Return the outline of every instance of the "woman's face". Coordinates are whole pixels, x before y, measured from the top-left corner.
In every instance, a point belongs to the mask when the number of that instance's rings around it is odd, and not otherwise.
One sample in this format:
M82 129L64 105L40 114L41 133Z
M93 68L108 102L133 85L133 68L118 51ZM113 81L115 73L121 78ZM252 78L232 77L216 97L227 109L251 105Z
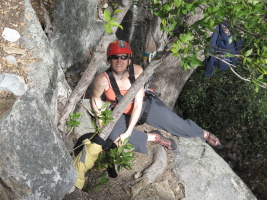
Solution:
M110 61L109 61L112 67L112 69L118 73L123 72L126 70L128 65L130 65L131 61L131 59L129 59L129 55L127 54L114 54L116 55L111 55L110 58L111 58Z

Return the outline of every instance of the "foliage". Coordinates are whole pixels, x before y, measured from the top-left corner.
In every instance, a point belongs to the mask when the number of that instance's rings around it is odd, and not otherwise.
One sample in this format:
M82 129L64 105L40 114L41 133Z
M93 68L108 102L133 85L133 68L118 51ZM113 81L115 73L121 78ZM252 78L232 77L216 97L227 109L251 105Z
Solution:
M97 161L95 162L94 169L102 169L107 167L107 166L111 167L116 164L118 171L123 168L130 170L132 166L132 160L136 157L132 156L134 151L134 147L132 144L128 143L129 139L130 138L126 138L118 147L103 151L102 151L98 157ZM96 135L101 133L103 129L102 127L108 124L113 119L111 116L112 111L107 108L110 106L110 102L105 102L98 111L92 111L94 115L95 119L100 120L102 121L100 127L99 124L98 126L96 121L93 121L94 126L96 131L95 130Z
M111 18L111 15L109 11L107 10L109 9L105 9L104 12L104 16L106 24L104 26L105 32L109 34L110 34L114 33L112 31L112 26L115 26L120 28L123 29L123 27L119 24L116 22L117 18ZM120 9L116 9L118 10L115 10L113 14L116 14L122 11Z
M184 118L188 118L193 120L202 127L210 131L219 136L226 148L218 153L227 158L226 154L233 153L238 160L237 164L233 169L242 179L259 199L265 199L266 189L266 170L267 144L267 131L265 127L267 126L267 106L266 102L267 94L267 90L261 90L257 93L253 92L253 85L238 78L229 70L225 71L215 71L213 78L203 78L204 69L198 68L191 76L187 82L177 102L177 109L180 115ZM238 66L235 71L248 75L250 72L241 66Z
M95 164L94 169L102 169L108 167L106 166L112 167L115 165L117 166L117 170L119 171L123 168L128 169L126 170L131 170L132 165L133 166L132 162L136 157L133 156L134 150L134 148L132 144L128 143L129 138L125 140L117 147L102 152L99 156Z
M222 139L227 140L233 138L239 141L239 150L243 153L244 159L254 155L267 155L267 133L265 128L267 124L267 106L266 104L267 92L264 90L254 94L252 85L239 79L229 71L217 71L213 78L203 78L203 70L199 69L189 78L179 98L178 102L180 114L182 114L184 118L189 118L194 120L204 128L220 136ZM249 74L249 72L244 68L241 67L237 69L240 73Z
M196 0L192 1L172 0L165 1L155 0L153 2L153 13L161 18L161 28L173 37L179 33L178 37L172 48L173 55L181 57L182 61L181 65L186 69L190 69L202 65L198 55L206 49L206 55L212 56L216 56L210 49L210 32L214 32L214 28L223 22L227 24L233 34L229 41L231 43L232 41L241 39L244 41L242 50L239 55L229 55L232 56L237 56L245 68L250 72L248 80L254 83L257 91L259 90L259 85L266 88L267 60L267 40L265 32L267 27L266 18L267 15L266 6L263 0ZM190 24L186 22L189 16L196 14L197 8L202 10L204 17Z
M78 127L80 125L80 121L76 120L83 114L81 113L76 112L74 113L70 113L70 119L71 120L67 121L67 126L68 130L71 130L72 127Z
M103 128L103 126L107 125L109 122L113 120L113 118L111 116L112 111L109 109L107 108L111 105L109 104L111 103L107 102L103 104L99 110L99 111L92 110L92 113L95 119L95 120L92 121L94 127L96 131L95 130L95 134L100 134L102 132ZM97 124L98 121L102 122L100 123L102 124Z

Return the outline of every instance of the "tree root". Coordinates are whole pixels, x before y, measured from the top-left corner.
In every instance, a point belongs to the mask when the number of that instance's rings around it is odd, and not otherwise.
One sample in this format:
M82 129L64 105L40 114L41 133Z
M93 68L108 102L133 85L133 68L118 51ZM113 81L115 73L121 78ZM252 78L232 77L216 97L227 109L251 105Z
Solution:
M123 190L127 193L129 194L133 197L140 193L142 189L143 189L152 183L153 183L163 174L167 167L168 161L167 153L166 152L163 147L160 146L159 148L154 148L153 153L153 161L151 165L147 168L145 170L142 177L138 178L135 180L129 181L123 186Z

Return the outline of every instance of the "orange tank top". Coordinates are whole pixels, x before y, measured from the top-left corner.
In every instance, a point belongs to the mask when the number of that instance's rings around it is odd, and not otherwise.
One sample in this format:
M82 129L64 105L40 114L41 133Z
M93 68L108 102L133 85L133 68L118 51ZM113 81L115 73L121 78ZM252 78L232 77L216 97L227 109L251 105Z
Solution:
M111 88L111 84L107 73L105 72L104 71L104 75L107 79L109 83L109 87L108 90L105 90L104 93L106 97L109 102L114 104L115 107L118 104L113 102L116 101L116 96L114 91L112 87ZM124 113L130 115L132 112L134 104L132 101L129 105L128 103L128 105L124 111ZM124 96L128 90L120 90L121 95Z

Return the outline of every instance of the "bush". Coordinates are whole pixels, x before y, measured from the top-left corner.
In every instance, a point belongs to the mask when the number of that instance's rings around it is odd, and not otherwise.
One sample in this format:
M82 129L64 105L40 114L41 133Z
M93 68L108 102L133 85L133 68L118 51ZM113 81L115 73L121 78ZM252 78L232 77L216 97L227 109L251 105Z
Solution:
M224 140L234 137L239 141L239 147L241 151L244 150L245 157L258 154L267 155L267 135L266 131L267 121L267 107L266 103L267 91L262 88L257 94L254 90L254 86L252 83L242 80L232 73L231 70L223 71L215 71L214 77L208 78L203 76L204 69L197 69L192 75L186 84L176 104L176 108L183 117L192 119L202 127L214 133ZM242 74L249 74L245 70L241 68Z

